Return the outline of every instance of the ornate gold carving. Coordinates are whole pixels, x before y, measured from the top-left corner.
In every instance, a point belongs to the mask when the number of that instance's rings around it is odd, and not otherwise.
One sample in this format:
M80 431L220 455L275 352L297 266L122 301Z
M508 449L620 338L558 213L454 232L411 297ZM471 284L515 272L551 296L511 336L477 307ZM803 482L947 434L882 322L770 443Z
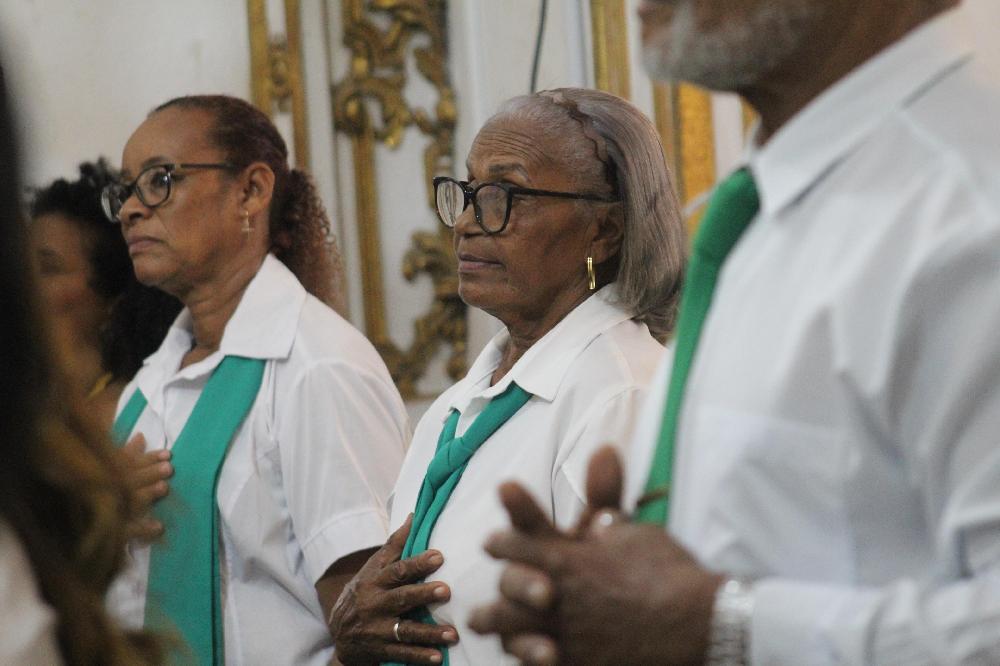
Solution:
M709 191L716 183L716 174L712 101L709 93L688 84L680 84L674 87L675 102L674 108L680 146L679 152L680 164L679 170L683 203L688 204L695 198ZM691 214L686 221L691 238L701 218L701 209Z
M652 88L654 123L659 133L667 162L679 193L683 199L682 188L679 181L680 177L680 133L676 131L676 121L674 111L674 98L673 85L654 82Z
M292 115L293 143L296 165L308 169L309 159L309 149L301 50L301 24L299 0L284 0L285 20L285 37L270 39L266 11L266 0L247 0L251 54L252 95L254 104L269 115L273 115L276 109L286 113L290 111Z
M249 26L249 35L251 54L251 85L253 102L258 108L270 112L269 80L270 76L269 57L269 42L265 0L247 0L247 10Z
M713 117L711 96L708 92L687 84L666 84L656 83L653 90L655 124L659 130L666 155L674 176L681 202L685 206L712 188L716 179ZM686 219L689 234L693 235L701 216L701 210L697 210Z
M418 384L430 360L443 344L451 347L447 370L450 377L457 380L466 373L466 331L465 306L457 295L456 263L448 231L414 233L413 245L404 258L403 275L412 281L422 274L429 274L434 286L434 299L428 312L414 322L415 337L409 349L400 349L389 337L386 323L374 147L380 142L393 149L401 144L408 129L415 126L429 141L423 156L423 171L427 186L427 204L433 209L432 176L452 172L454 130L456 115L454 94L446 71L445 0L343 0L344 43L352 54L348 75L332 88L335 130L351 137L361 255L366 333L381 353L403 397L416 397ZM411 56L418 72L436 89L438 99L433 111L411 107L403 95Z
M282 112L288 112L293 93L290 78L290 66L289 62L290 56L288 44L286 39L279 38L269 43L269 63L270 77L267 82L269 86L269 92L273 102Z
M707 92L686 84L672 85L653 82L654 121L660 133L666 159L671 170L682 203L686 204L712 187L715 181L714 135L711 98ZM625 0L590 0L595 79L598 88L628 99L630 95L630 74ZM689 232L693 232L700 218L700 212L692 215L686 220Z
M591 0L590 6L594 60L595 83L597 88L626 99L631 97L630 66L625 0Z
M687 205L696 197L711 188L715 179L715 149L713 141L711 98L705 93L689 86L680 86L663 83L653 83L653 115L670 171L682 205ZM693 237L694 232L701 218L701 211L696 211L685 219L689 237Z

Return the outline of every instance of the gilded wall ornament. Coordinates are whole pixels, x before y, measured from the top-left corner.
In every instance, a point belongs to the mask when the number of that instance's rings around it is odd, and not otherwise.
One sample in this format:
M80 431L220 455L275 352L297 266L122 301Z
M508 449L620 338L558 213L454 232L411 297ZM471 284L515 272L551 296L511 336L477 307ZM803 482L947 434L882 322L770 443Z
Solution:
M271 38L267 18L265 0L247 0L247 9L251 55L251 83L253 104L272 117L276 111L292 114L293 147L296 166L307 169L309 165L309 148L305 93L303 81L301 24L299 0L284 0L285 32L283 37Z
M450 349L446 372L455 381L466 373L466 309L457 292L456 265L449 232L442 227L437 233L417 232L401 266L404 277L411 281L426 273L432 281L435 294L427 312L414 322L414 340L408 349L402 349L389 338L386 322L375 159L375 146L380 143L390 148L399 147L413 127L428 141L423 154L423 174L427 189L427 205L434 209L432 177L452 172L456 115L455 98L447 73L446 0L342 0L344 43L351 55L349 71L332 89L335 131L351 138L358 228L361 248L365 331L385 360L392 376L404 398L417 398L417 385L432 358L443 345ZM431 110L413 106L404 96L410 62L418 73L433 86L438 100Z
M706 91L687 84L668 84L653 82L654 121L659 131L665 154L681 202L686 205L712 188L716 180L715 148L712 103L710 94ZM625 0L590 0L595 81L596 88L630 99L631 91L630 58ZM689 236L693 235L702 214L698 211L686 220ZM744 122L748 124L752 120L744 108Z

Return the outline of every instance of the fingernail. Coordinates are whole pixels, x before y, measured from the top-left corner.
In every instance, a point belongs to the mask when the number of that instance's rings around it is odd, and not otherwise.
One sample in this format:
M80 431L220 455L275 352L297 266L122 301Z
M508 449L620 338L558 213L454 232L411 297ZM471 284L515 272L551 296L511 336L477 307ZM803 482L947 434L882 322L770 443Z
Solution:
M442 659L441 655L439 654L435 654L430 657L430 661L433 663L440 663Z
M434 596L439 599L443 599L447 598L448 594L448 590L443 586L436 586L433 592Z
M160 450L157 456L159 460L169 460L169 459L171 455L169 450Z
M172 470L172 465L168 462L163 462L159 464L158 469L162 474L169 474Z
M435 566L440 566L443 562L443 557L440 553L434 552L427 557L428 563Z
M551 663L554 657L550 647L544 644L540 644L533 647L530 651L532 659L536 662L541 663Z
M547 603L548 597L548 587L543 583L539 581L533 581L528 586L527 593L530 600L535 606L543 606Z
M457 634L453 631L447 630L442 633L442 640L443 640L449 643L453 643L457 642Z

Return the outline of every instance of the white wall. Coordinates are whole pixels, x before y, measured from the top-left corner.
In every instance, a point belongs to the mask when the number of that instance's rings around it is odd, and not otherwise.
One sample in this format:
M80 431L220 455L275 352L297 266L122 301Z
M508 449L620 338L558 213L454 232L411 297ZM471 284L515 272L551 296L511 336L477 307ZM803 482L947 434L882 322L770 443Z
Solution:
M172 0L168 2L108 0L4 0L0 5L0 31L4 67L13 84L13 95L25 130L26 182L39 185L57 176L73 176L78 162L104 155L117 165L126 139L154 106L176 95L201 92L220 92L247 97L250 89L248 34L245 0Z

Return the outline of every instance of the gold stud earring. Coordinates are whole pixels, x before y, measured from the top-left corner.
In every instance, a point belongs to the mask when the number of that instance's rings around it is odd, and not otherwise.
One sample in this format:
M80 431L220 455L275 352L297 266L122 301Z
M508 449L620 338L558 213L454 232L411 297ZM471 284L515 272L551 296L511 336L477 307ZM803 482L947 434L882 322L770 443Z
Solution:
M243 210L242 213L243 218L242 231L248 238L252 230L250 222L248 210Z
M588 286L591 291L596 290L596 276L593 265L593 259L590 255L586 259L586 266L588 278Z

